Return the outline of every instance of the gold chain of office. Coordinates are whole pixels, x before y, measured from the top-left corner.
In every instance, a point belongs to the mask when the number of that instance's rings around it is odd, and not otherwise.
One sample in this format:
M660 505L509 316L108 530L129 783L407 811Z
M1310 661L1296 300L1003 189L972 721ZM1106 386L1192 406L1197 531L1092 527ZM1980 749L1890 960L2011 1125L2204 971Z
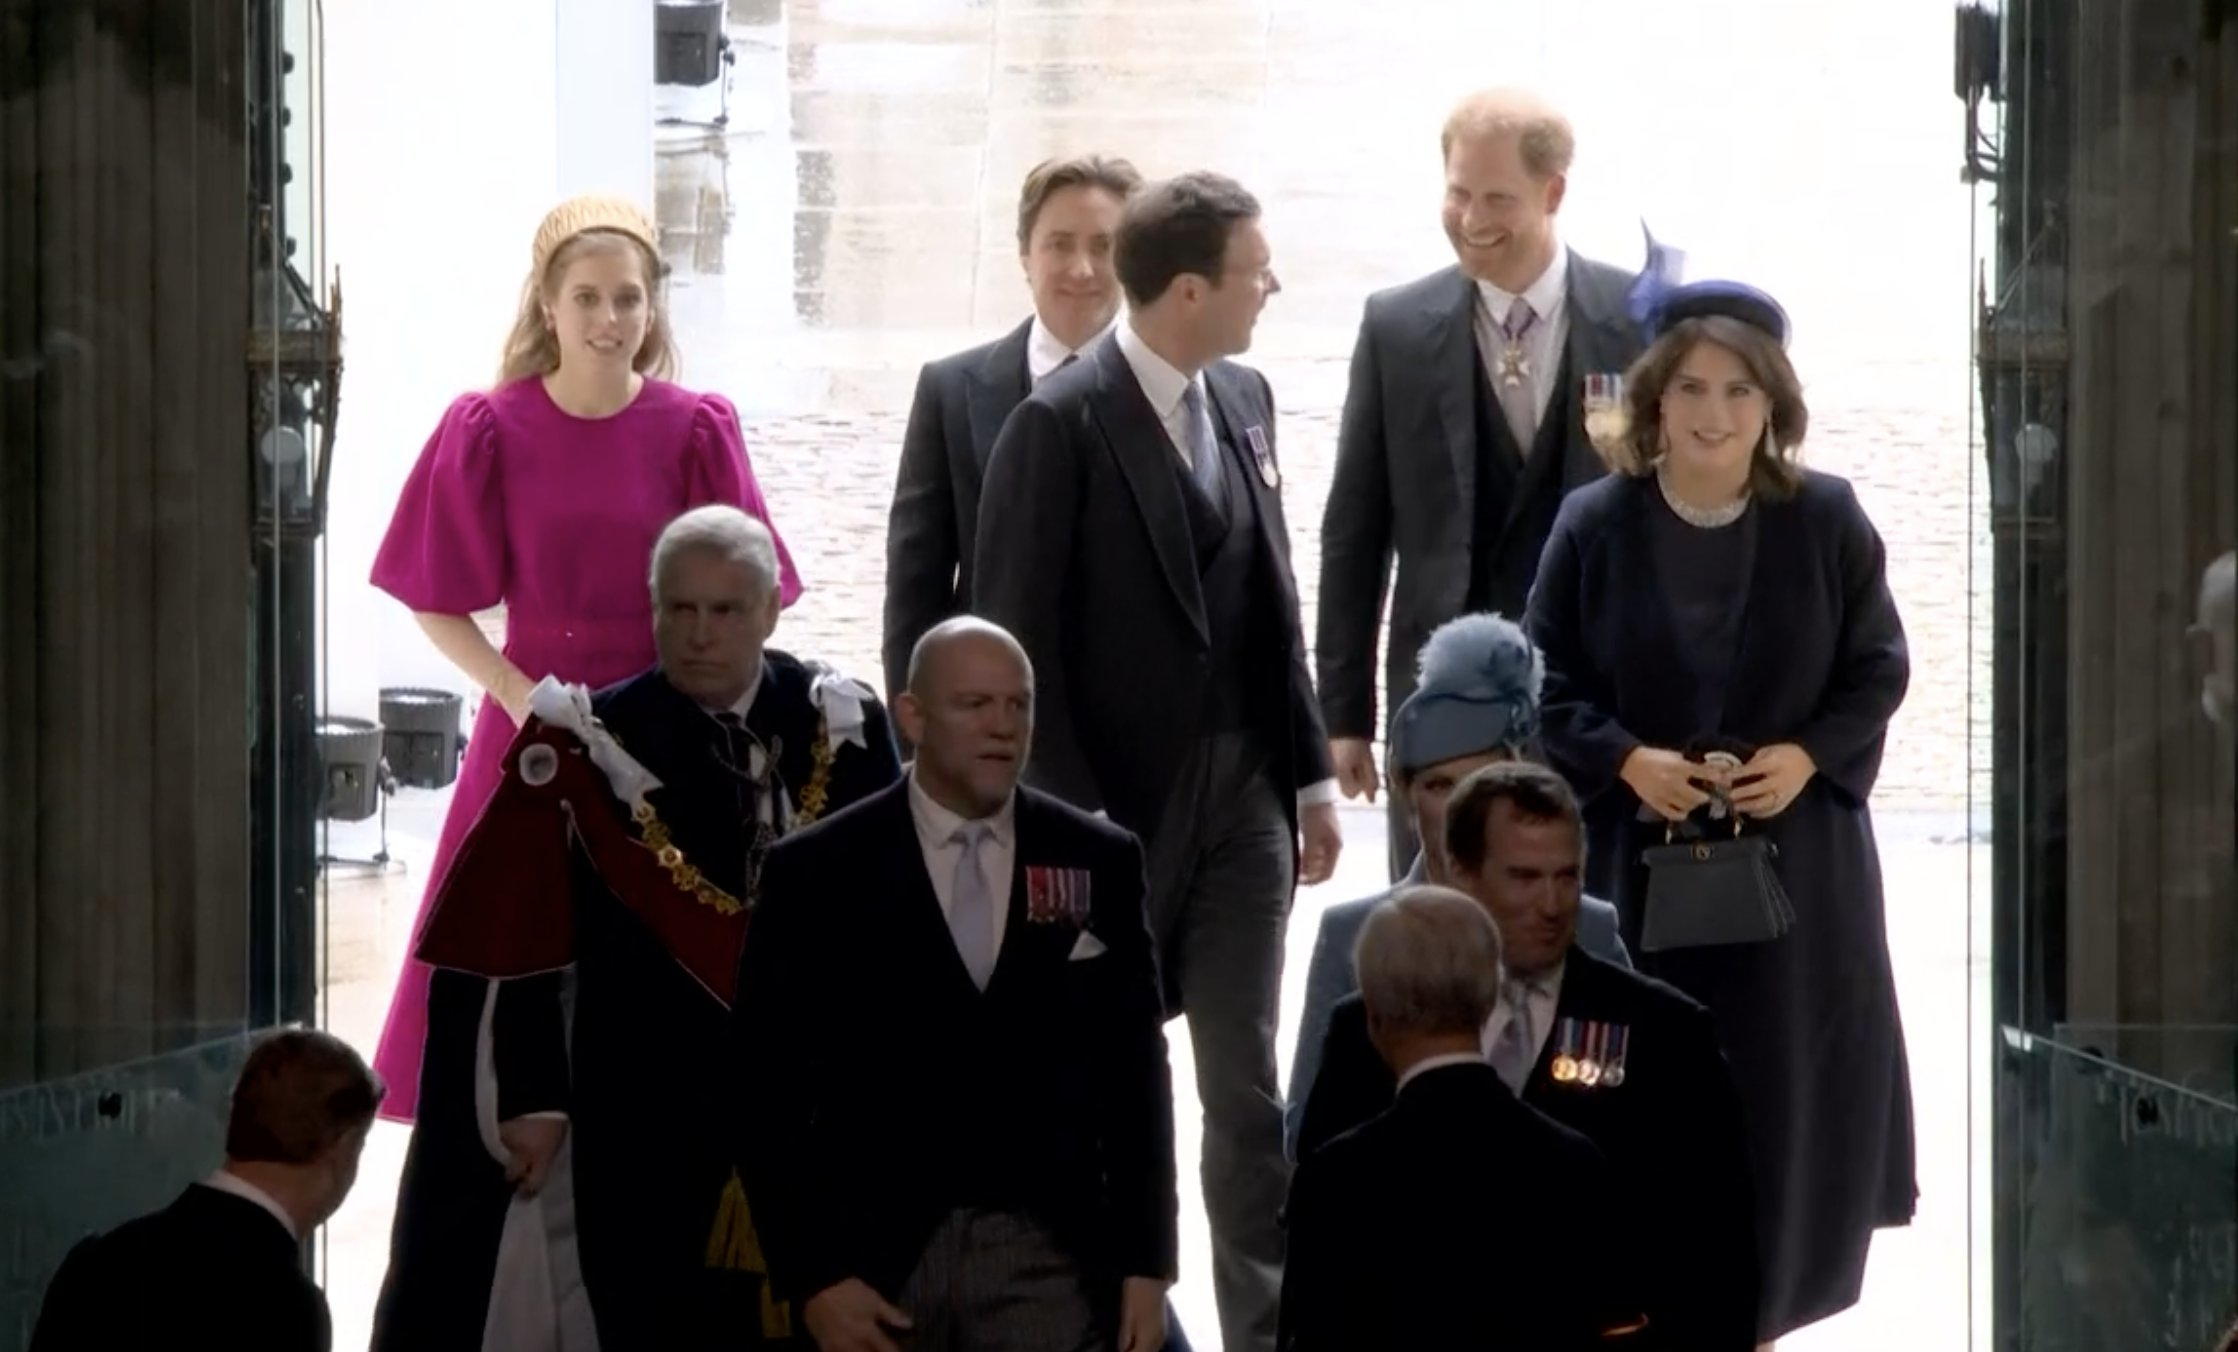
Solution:
M726 917L744 912L746 903L711 882L685 855L650 804L641 800L631 811L641 833L637 843L652 852L678 889L694 897L698 901ZM825 726L821 719L812 746L812 773L802 792L793 825L801 828L818 819L827 807L831 774L835 753ZM757 822L746 874L750 891L759 876L761 863L775 835L769 823Z

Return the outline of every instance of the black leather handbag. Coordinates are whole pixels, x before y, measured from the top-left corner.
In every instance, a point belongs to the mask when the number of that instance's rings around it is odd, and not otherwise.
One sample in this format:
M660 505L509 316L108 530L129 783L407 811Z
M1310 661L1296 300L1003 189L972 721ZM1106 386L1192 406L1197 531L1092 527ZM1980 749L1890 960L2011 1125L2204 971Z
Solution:
M1768 942L1783 937L1794 924L1795 912L1772 864L1778 849L1767 837L1740 834L1737 820L1731 836L1681 840L1667 827L1665 843L1642 852L1649 874L1641 946L1646 951Z

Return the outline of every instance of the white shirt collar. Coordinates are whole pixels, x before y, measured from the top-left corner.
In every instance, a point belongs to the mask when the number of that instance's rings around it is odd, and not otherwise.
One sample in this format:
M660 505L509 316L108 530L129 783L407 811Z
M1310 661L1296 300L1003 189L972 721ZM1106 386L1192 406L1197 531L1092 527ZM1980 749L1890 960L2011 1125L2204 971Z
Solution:
M1429 1071L1453 1065L1486 1064L1485 1057L1479 1054L1461 1053L1447 1053L1426 1058L1409 1067L1399 1078L1397 1088L1402 1090L1412 1081Z
M913 818L923 844L928 848L937 848L950 843L956 832L968 820L933 799L921 786L913 765L908 777L908 795ZM1014 844L1014 833L1016 796L1015 791L999 810L986 820L995 843L1007 848Z
M1123 309L1113 320L1077 348L1068 347L1050 331L1037 312L1032 318L1028 337L1027 358L1029 382L1035 384L1060 367L1068 357L1083 354L1117 325L1124 313Z
M1154 411L1161 420L1169 419L1182 401L1189 385L1201 382L1201 375L1193 377L1184 374L1152 350L1128 321L1116 329L1116 340Z
M1567 249L1557 245L1551 264L1521 293L1541 324L1550 322L1565 300L1568 256ZM1506 319L1517 296L1488 281L1478 280L1479 292L1496 322Z
M221 1169L201 1181L203 1185L256 1204L268 1212L285 1228L291 1239L300 1242L301 1236L293 1219L277 1200L262 1189L227 1170Z

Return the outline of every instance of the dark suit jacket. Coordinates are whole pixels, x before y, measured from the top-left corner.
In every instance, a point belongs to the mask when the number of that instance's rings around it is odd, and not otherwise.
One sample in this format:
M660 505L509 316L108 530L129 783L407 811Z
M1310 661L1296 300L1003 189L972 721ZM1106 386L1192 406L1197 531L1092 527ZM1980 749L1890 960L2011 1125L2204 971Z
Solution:
M1173 446L1114 337L1105 337L1081 361L1044 379L1005 424L988 467L978 523L973 609L1014 632L1033 660L1037 684L1035 745L1027 776L1038 787L1144 834L1152 829L1198 731L1208 699L1209 634ZM1272 464L1276 420L1270 387L1258 371L1221 361L1203 371L1225 452L1238 457L1254 496L1268 572L1276 581L1288 644L1281 667L1288 679L1263 693L1270 705L1287 706L1290 735L1274 770L1287 787L1305 787L1333 773L1306 659L1280 488L1265 483L1249 449L1251 429L1262 433Z
M112 1352L116 1349L203 1346L237 1352L327 1352L332 1340L325 1296L303 1269L300 1247L276 1218L253 1201L196 1183L166 1208L76 1245L52 1280L30 1343L30 1352Z
M904 688L911 649L927 629L969 608L974 571L972 554L983 473L1002 423L1030 389L1027 353L1031 318L1003 337L926 364L922 370L906 428L889 515L883 637L883 667L888 697Z
M906 782L781 842L769 855L741 969L736 1019L740 1082L766 1087L747 1101L744 1164L764 1250L779 1289L802 1298L853 1275L894 1299L939 1219L962 1205L1021 1210L1043 1221L1098 1283L1133 1274L1171 1280L1178 1260L1173 1110L1160 995L1144 905L1144 865L1140 845L1125 832L1027 788L1018 791L1015 865L1002 947L987 990L975 988L957 954L919 845ZM1090 908L1085 925L1029 917L1029 874L1044 868L1085 870ZM1084 933L1096 937L1104 951L1079 958Z
M1589 1138L1606 1156L1640 1226L1647 1328L1638 1344L1690 1352L1749 1352L1756 1344L1758 1269L1751 1178L1739 1101L1706 1009L1672 987L1597 959L1573 946L1568 955L1555 1015L1627 1027L1626 1081L1616 1089L1558 1083L1551 1073L1557 1047L1551 1035L1522 1095L1522 1101ZM1383 1111L1392 1103L1394 1077L1369 1042L1365 1007L1357 993L1336 1004L1318 1074L1300 1129L1299 1158L1307 1162L1332 1138Z
M1322 708L1331 736L1373 738L1382 733L1375 709L1376 654L1387 586L1390 594L1386 687L1392 708L1413 692L1418 654L1432 629L1467 609L1477 553L1493 549L1496 572L1514 583L1482 601L1486 608L1519 617L1551 517L1545 501L1600 476L1605 469L1583 432L1582 389L1587 375L1623 372L1642 350L1624 299L1635 274L1571 254L1568 263L1567 384L1548 401L1539 436L1512 494L1501 539L1476 538L1480 445L1475 403L1483 366L1472 327L1477 285L1456 266L1369 297L1357 340L1323 522L1316 658Z
M1284 1352L1404 1352L1516 1348L1544 1352L1600 1346L1604 1334L1639 1325L1638 1271L1611 1246L1623 1242L1622 1200L1601 1152L1587 1139L1516 1100L1488 1064L1433 1067L1408 1083L1389 1110L1331 1141L1295 1171L1286 1216L1289 1238L1278 1347Z
M1294 1161L1303 1111L1319 1068L1319 1060L1333 1005L1359 988L1352 958L1358 937L1374 907L1404 888L1422 883L1426 875L1419 854L1408 874L1392 888L1368 897L1331 905L1322 914L1310 960L1285 1109L1285 1149ZM1625 968L1633 965L1619 933L1619 919L1612 903L1586 895L1581 897L1575 942L1585 950Z

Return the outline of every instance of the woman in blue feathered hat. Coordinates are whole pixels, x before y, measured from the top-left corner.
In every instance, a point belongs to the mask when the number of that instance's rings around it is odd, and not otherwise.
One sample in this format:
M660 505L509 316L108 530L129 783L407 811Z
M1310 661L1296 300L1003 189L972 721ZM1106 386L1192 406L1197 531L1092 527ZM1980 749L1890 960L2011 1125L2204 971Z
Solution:
M1426 882L1457 885L1442 852L1446 800L1460 781L1485 764L1536 755L1543 662L1521 627L1499 614L1461 615L1434 630L1419 654L1417 687L1394 716L1387 760L1391 794L1408 807L1420 849L1406 875L1390 890L1324 910L1309 965L1300 1026L1286 1098L1286 1147L1295 1158L1305 1103L1319 1070L1322 1047L1334 1005L1359 988L1352 961L1355 942L1373 906L1399 890ZM1575 942L1593 955L1629 966L1612 904L1588 895L1580 900Z
M1917 1199L1908 1066L1887 944L1880 867L1868 805L1888 729L1909 683L1905 634L1885 578L1883 544L1847 481L1797 464L1809 417L1787 349L1789 317L1768 294L1733 282L1675 285L1654 241L1634 303L1650 345L1627 375L1620 410L1599 422L1596 439L1614 473L1567 498L1543 554L1526 621L1548 664L1541 709L1546 755L1592 805L1596 880L1609 880L1636 962L1710 1006L1744 1097L1757 1189L1763 1292L1759 1336L1765 1343L1855 1304L1873 1231L1909 1223ZM1769 864L1794 913L1790 927L1722 942L1675 922L1678 902L1726 886L1691 863L1744 852ZM1657 856L1653 910L1646 849L1696 835L1705 849Z

